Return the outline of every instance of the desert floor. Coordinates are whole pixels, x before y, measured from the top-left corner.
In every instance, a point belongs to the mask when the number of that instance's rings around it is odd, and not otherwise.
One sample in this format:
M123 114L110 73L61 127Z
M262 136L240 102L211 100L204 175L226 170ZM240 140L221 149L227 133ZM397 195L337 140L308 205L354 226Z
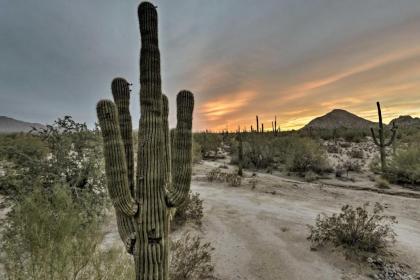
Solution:
M420 270L420 200L416 193L393 187L389 190L392 194L383 194L372 191L350 189L329 185L320 181L309 183L270 174L257 173L257 188L252 189L249 179L252 173L246 172L241 187L231 187L223 183L207 182L206 175L211 169L224 163L220 161L204 161L194 166L191 191L200 193L200 197L204 200L204 217L201 229L188 225L172 234L176 237L190 231L202 235L206 241L210 241L215 249L213 257L217 277L224 280L245 279L249 280L258 279L274 280L285 279L369 279L369 265L346 259L338 249L326 248L310 251L310 245L306 238L308 234L308 226L314 223L317 214L338 212L343 205L348 204L357 206L369 201L371 203L380 202L386 205L386 214L396 215L398 222L394 229L398 235L396 244L392 248L396 261L410 265L414 272ZM119 242L115 224L109 228L108 242ZM369 180L362 181L363 188L369 187ZM377 190L371 181L372 190ZM396 195L400 190L404 196ZM418 198L409 198L410 194ZM229 166L232 172L234 167Z

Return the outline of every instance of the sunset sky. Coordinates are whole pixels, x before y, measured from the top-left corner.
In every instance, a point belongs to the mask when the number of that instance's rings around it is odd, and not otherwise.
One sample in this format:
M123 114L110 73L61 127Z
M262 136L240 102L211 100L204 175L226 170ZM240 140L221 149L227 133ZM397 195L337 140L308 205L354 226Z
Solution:
M215 130L254 126L256 114L268 128L275 114L282 129L300 128L313 118L324 114L335 108L345 109L368 119L376 120L375 101L381 101L386 122L400 115L420 116L420 0L264 0L260 1L234 0L152 1L158 6L163 92L169 96L171 107L171 126L175 125L175 96L178 91L185 88L195 93L196 103L194 127L195 131L207 129ZM133 83L132 109L135 127L139 117L138 80L139 38L137 8L139 1L91 0L0 0L0 114L27 121L46 123L65 115L71 115L77 120L91 125L96 121L95 104L101 98L111 98L110 83L115 76L123 76Z

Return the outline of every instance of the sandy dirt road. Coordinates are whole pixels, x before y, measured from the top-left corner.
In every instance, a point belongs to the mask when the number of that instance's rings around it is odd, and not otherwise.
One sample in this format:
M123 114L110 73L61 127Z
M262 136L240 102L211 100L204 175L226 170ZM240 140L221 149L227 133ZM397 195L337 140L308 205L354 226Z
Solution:
M398 235L393 251L397 253L397 260L408 264L417 271L420 267L420 200L363 191L348 190L307 183L297 184L285 181L278 177L266 174L257 174L258 182L256 190L251 190L245 180L243 186L236 188L220 183L208 183L202 175L215 165L211 162L207 162L195 168L195 176L192 183L192 190L199 193L204 202L204 218L202 232L206 240L210 241L215 248L214 258L217 276L221 279L245 279L249 280L265 279L269 280L288 279L368 279L369 270L366 265L362 265L346 260L340 252L328 249L312 251L306 238L308 234L307 225L313 224L317 213L330 213L337 212L343 204L360 205L368 200L372 203L377 201L386 205L386 213L397 216L399 223L395 228Z

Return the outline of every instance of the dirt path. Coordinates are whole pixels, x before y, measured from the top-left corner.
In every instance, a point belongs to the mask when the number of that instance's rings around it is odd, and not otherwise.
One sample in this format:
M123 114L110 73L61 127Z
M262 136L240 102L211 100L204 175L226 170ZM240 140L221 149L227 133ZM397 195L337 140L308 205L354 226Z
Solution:
M211 241L216 250L214 256L217 276L222 279L273 279L368 279L366 267L347 261L340 253L329 250L311 251L306 237L308 233L307 225L313 223L317 214L321 212L330 213L338 211L343 204L359 205L367 201L373 202L378 201L386 205L388 214L396 215L400 223L396 225L397 241L394 250L398 255L398 260L407 263L414 268L420 268L420 200L361 191L329 188L323 188L316 184L295 184L281 181L278 177L266 174L258 174L258 184L256 190L252 190L245 181L243 187L233 188L220 183L209 183L203 180L203 174L213 167L215 163L206 162L194 170L196 175L192 185L192 190L200 193L205 205L203 232L206 240Z

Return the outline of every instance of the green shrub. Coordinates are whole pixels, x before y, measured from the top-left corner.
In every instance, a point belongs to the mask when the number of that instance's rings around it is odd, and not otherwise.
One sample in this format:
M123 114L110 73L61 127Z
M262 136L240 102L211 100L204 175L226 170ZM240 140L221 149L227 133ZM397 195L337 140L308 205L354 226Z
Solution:
M193 141L192 150L192 159L193 163L199 163L202 159L202 149L199 143L195 141Z
M222 136L220 134L203 132L204 133L195 133L193 134L193 138L194 142L198 144L201 150L201 154L203 159L209 158L208 157L212 154L216 154L219 147L221 147L222 140Z
M3 166L4 176L0 176L0 191L12 198L25 197L24 194L32 192L34 185L40 185L47 190L57 184L67 186L76 200L89 192L93 197L91 202L95 204L92 211L101 212L107 203L107 195L104 188L105 182L105 175L103 171L103 158L101 141L97 130L88 130L85 124L76 123L71 117L65 115L64 119L59 119L45 128L34 131L34 135L20 134L15 142L25 144L13 146L14 155L19 156L16 160L9 158L10 164ZM35 144L30 148L26 147L26 143Z
M338 145L331 144L327 146L327 152L329 153L338 154L340 153L340 149Z
M19 133L17 134L10 134L0 135L0 160L5 160L13 163L19 165L27 165L29 161L40 160L46 157L48 152L47 145L37 136L25 133Z
M193 193L190 191L189 195L181 206L177 208L171 224L171 229L175 229L182 226L188 221L189 221L201 227L203 215L203 200L199 198L199 193Z
M254 168L261 169L266 168L274 162L274 156L272 144L273 139L271 136L273 135L253 134L242 135L243 139L243 143L242 150L243 150L242 165L243 168ZM234 154L232 158L232 164L238 164L238 147L236 144L233 149Z
M101 230L101 218L93 215L73 200L68 186L57 185L49 189L35 187L32 193L26 194L24 198L18 200L6 220L5 227L2 232L1 253L1 262L4 266L5 275L3 279L65 279L86 280L107 279L129 279L134 277L129 260L122 251L115 249L106 250L99 248L104 236ZM86 199L87 204L91 203Z
M396 183L420 185L420 147L413 145L404 150L400 150L391 158L387 164L387 169L384 175L389 181Z
M199 235L193 237L188 233L182 238L172 243L171 247L170 266L170 279L175 280L205 280L216 279L214 276L214 267L211 261L211 255L215 248L212 248L210 243L204 243Z
M240 186L242 182L242 177L236 174L237 173L232 173L222 172L220 168L214 168L207 173L207 180L210 182L224 182L228 183L229 186L236 187Z
M368 203L360 207L354 208L348 205L343 206L340 213L330 216L324 215L317 215L315 226L310 226L310 234L308 238L311 242L314 248L330 243L336 246L361 252L371 252L375 253L385 251L390 243L394 243L396 235L391 226L396 222L395 216L388 216L383 214L385 208L380 204L376 202L371 213L367 209Z
M364 158L364 154L363 150L353 148L353 149L348 152L348 155L352 158L358 159L362 159Z
M227 182L229 186L233 187L237 187L241 185L242 181L242 179L240 175L230 173L226 175L226 182Z
M321 173L329 170L330 168L327 160L325 151L321 145L315 141L308 138L296 138L292 146L290 155L287 159L286 164L287 169L292 172L299 172L300 174L304 174L309 171L312 171L316 173Z
M215 181L219 182L223 182L225 180L224 175L221 170L220 168L214 168L208 172L206 176L208 181L211 182Z
M305 181L310 182L312 182L318 179L318 178L317 174L312 171L309 171L305 173L304 176Z
M351 172L349 171L356 172L360 172L362 168L359 162L352 160L348 160L343 164L343 168L347 171L345 172Z
M376 187L382 189L390 189L390 185L388 181L386 179L379 177L377 178L376 179Z

